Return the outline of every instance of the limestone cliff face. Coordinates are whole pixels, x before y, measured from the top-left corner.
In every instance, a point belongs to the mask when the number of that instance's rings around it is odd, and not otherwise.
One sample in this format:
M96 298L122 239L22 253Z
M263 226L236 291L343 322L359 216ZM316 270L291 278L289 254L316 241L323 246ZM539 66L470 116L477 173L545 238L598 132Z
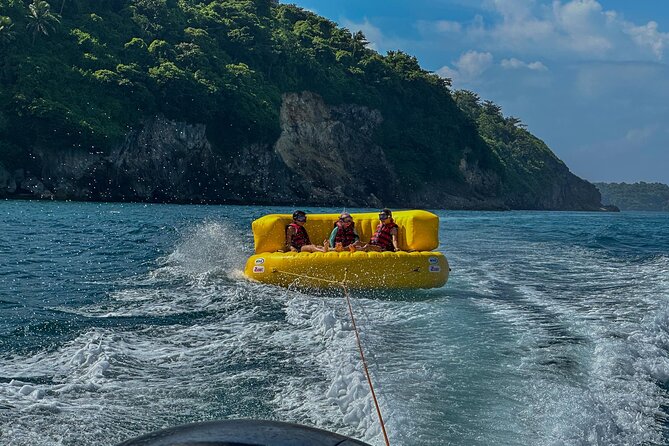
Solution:
M292 175L269 146L246 146L234 159L225 159L215 154L206 136L206 126L171 121L158 116L146 120L128 134L122 143L108 155L69 150L61 151L34 149L34 163L25 168L10 173L0 165L0 197L17 197L53 199L193 203L208 203L279 202L289 196L294 201L303 192L299 187L291 189Z
M397 202L398 181L396 174L389 164L381 147L372 142L372 133L382 120L380 113L363 106L347 105L330 107L317 95L307 92L300 94L284 94L280 116L282 132L274 148L289 170L295 173L304 186L310 201L335 204L379 207L382 202Z
M215 159L210 145L205 134L207 128L203 125L192 125L169 121L162 117L157 117L146 121L143 127L128 134L123 144L113 151L109 159L110 193L121 193L125 199L144 201L167 201L171 202L198 201L205 199L215 176Z
M37 149L33 150L35 162L27 167L25 176L38 182L39 195L21 185L17 190L19 194L31 194L41 198L84 200L194 202L206 201L215 173L215 159L205 135L205 127L201 125L190 125L169 121L161 117L146 120L138 129L130 131L123 142L107 156L97 153L69 150L58 151Z
M199 203L264 203L268 204L378 207L382 206L469 209L568 209L593 210L599 207L600 197L593 185L575 176L550 152L537 171L528 171L518 160L516 177L531 179L519 186L503 175L469 162L464 157L458 166L461 178L451 181L447 179L427 180L423 187L412 190L401 185L396 171L386 158L383 148L374 142L374 133L383 120L380 112L363 106L349 104L333 106L327 104L316 94L304 92L284 94L280 115L281 135L274 144L251 144L241 148L233 155L218 154L208 138L206 125L172 121L160 116L148 118L127 134L123 142L108 154L93 153L71 150L31 150L33 162L11 173L0 164L0 197L21 197L49 199Z
M61 199L165 202L308 204L346 206L379 206L386 200L396 202L397 177L385 158L383 150L371 142L372 132L382 119L378 111L352 105L329 107L319 96L309 93L285 95L281 112L281 135L274 146L254 144L242 148L233 156L217 155L207 137L205 125L171 121L159 116L148 119L126 135L124 142L106 156L78 151L34 150L35 162L26 170L11 173L0 167L0 196L18 196Z

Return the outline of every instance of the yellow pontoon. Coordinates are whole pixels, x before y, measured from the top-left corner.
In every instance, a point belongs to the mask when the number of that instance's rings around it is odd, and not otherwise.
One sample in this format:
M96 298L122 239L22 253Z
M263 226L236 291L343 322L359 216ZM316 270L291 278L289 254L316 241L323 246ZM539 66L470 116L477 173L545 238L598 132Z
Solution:
M396 252L337 252L333 249L326 253L309 253L281 252L285 247L285 228L293 220L289 214L276 214L268 215L254 221L252 225L256 254L248 259L245 269L245 276L261 282L283 286L294 284L305 287L325 288L340 287L343 281L351 288L370 289L434 288L443 286L448 278L449 266L444 254L432 251L438 247L438 234L439 218L434 214L420 210L398 211L393 213L394 222L399 225L398 240L402 251ZM313 243L328 239L339 214L309 214L305 227ZM352 213L356 229L363 241L369 241L379 221L377 213Z

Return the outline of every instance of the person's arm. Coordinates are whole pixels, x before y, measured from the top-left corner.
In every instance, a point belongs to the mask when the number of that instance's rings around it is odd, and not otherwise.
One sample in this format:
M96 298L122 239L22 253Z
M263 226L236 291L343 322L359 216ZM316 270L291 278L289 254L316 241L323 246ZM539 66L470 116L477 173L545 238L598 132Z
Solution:
M296 248L292 246L292 239L295 234L295 230L290 226L289 226L286 231L286 250L288 251L292 251L296 252L297 250Z
M396 227L391 230L392 241L394 249L394 251L398 251L400 250L398 240L398 230Z
M329 242L331 247L334 247L335 245L335 239L338 232L338 226L335 226L332 231L329 238Z
M356 229L354 227L353 231L354 235L354 241L357 242L360 240L359 234L358 234Z

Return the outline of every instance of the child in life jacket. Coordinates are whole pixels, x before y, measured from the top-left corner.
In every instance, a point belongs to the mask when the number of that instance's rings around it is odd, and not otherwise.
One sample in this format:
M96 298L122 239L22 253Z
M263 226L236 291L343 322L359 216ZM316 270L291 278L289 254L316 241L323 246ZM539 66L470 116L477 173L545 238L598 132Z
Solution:
M306 212L297 209L292 216L293 222L286 226L286 248L291 251L296 252L328 252L329 248L329 241L325 240L322 247L311 244L306 229L303 227L307 220Z
M350 214L346 212L343 212L335 223L329 239L329 245L334 246L336 251L340 252L344 249L348 249L353 252L358 249L363 249L367 246L359 242L360 238L355 228L355 224Z
M371 251L400 251L398 240L398 226L394 221L392 217L392 212L388 209L383 209L379 215L380 222L377 227L375 232L371 238L370 242L367 246L367 249Z

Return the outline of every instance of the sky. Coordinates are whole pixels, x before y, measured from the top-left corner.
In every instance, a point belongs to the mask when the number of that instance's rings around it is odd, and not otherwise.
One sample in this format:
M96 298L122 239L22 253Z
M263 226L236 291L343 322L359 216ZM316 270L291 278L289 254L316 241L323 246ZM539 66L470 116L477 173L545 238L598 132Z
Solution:
M576 175L593 182L661 182L669 185L669 0L323 0L295 0L297 5L327 18L352 31L363 31L372 48L383 54L390 50L401 50L417 57L423 68L453 80L453 89L469 89L501 106L505 115L518 117L534 135L543 140Z

